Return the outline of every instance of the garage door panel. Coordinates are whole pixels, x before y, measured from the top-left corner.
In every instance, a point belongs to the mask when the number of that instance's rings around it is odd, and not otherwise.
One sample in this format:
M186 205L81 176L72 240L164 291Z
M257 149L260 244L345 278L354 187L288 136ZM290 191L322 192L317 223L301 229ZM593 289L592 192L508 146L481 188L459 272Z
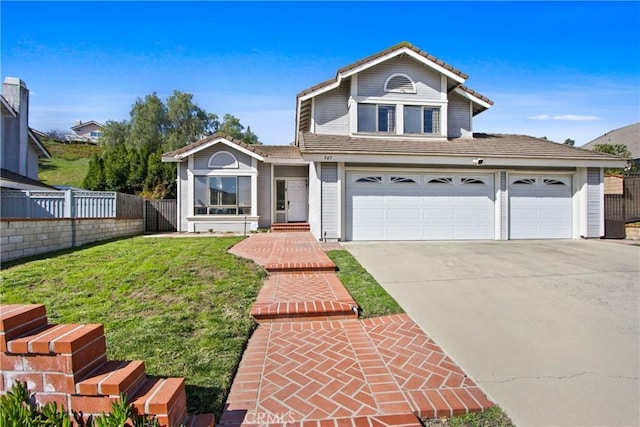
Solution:
M572 234L572 206L570 181L570 176L553 177L533 176L525 177L512 177L509 189L510 223L510 239L571 238Z
M419 240L421 233L421 231L419 226L390 225L386 227L388 239L399 240Z
M421 217L421 211L417 206L412 208L387 208L387 218L390 222L419 221Z
M476 176L463 182L464 175L451 174L446 176L433 175L421 177L412 175L413 183L399 183L393 181L398 174L374 172L347 173L347 238L354 240L440 240L463 239L494 239L494 212L493 175ZM382 177L375 183L359 183L356 178L364 175ZM380 215L380 207L385 212ZM369 209L376 213L366 212Z

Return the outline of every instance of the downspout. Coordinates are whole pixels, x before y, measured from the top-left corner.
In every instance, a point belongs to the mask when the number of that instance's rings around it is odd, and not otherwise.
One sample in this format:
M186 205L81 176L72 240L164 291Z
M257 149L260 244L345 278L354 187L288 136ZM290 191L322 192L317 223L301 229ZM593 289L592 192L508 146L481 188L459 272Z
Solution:
M320 169L319 173L320 181L320 231L320 240L326 241L326 237L323 228L323 186L322 167L322 163L319 163L319 167Z

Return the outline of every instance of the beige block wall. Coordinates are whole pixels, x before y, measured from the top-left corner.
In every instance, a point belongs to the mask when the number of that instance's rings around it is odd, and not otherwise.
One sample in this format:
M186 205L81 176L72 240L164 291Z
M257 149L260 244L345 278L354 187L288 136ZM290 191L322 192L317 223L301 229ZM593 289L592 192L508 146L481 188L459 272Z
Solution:
M144 233L144 220L140 218L79 218L75 219L63 218L53 219L1 219L0 224L0 261L2 262L64 249L81 246L88 243L122 237L139 235Z

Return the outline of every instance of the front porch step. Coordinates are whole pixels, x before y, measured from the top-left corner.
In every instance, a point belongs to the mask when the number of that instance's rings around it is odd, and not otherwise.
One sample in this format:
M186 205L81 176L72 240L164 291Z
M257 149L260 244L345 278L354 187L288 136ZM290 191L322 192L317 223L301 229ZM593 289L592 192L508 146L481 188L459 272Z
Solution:
M310 231L310 225L307 223L274 223L271 227L271 232L289 232L306 231Z

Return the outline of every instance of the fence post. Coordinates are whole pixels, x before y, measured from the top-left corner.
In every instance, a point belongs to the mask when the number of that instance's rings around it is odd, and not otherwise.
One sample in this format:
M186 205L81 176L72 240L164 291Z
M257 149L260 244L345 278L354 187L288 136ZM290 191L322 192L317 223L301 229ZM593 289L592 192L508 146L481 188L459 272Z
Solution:
M64 212L64 217L69 218L73 218L75 213L75 205L75 201L74 199L72 189L71 191L70 189L65 191Z
M26 193L26 217L29 218L32 216L32 205L31 194L30 190L27 190Z

